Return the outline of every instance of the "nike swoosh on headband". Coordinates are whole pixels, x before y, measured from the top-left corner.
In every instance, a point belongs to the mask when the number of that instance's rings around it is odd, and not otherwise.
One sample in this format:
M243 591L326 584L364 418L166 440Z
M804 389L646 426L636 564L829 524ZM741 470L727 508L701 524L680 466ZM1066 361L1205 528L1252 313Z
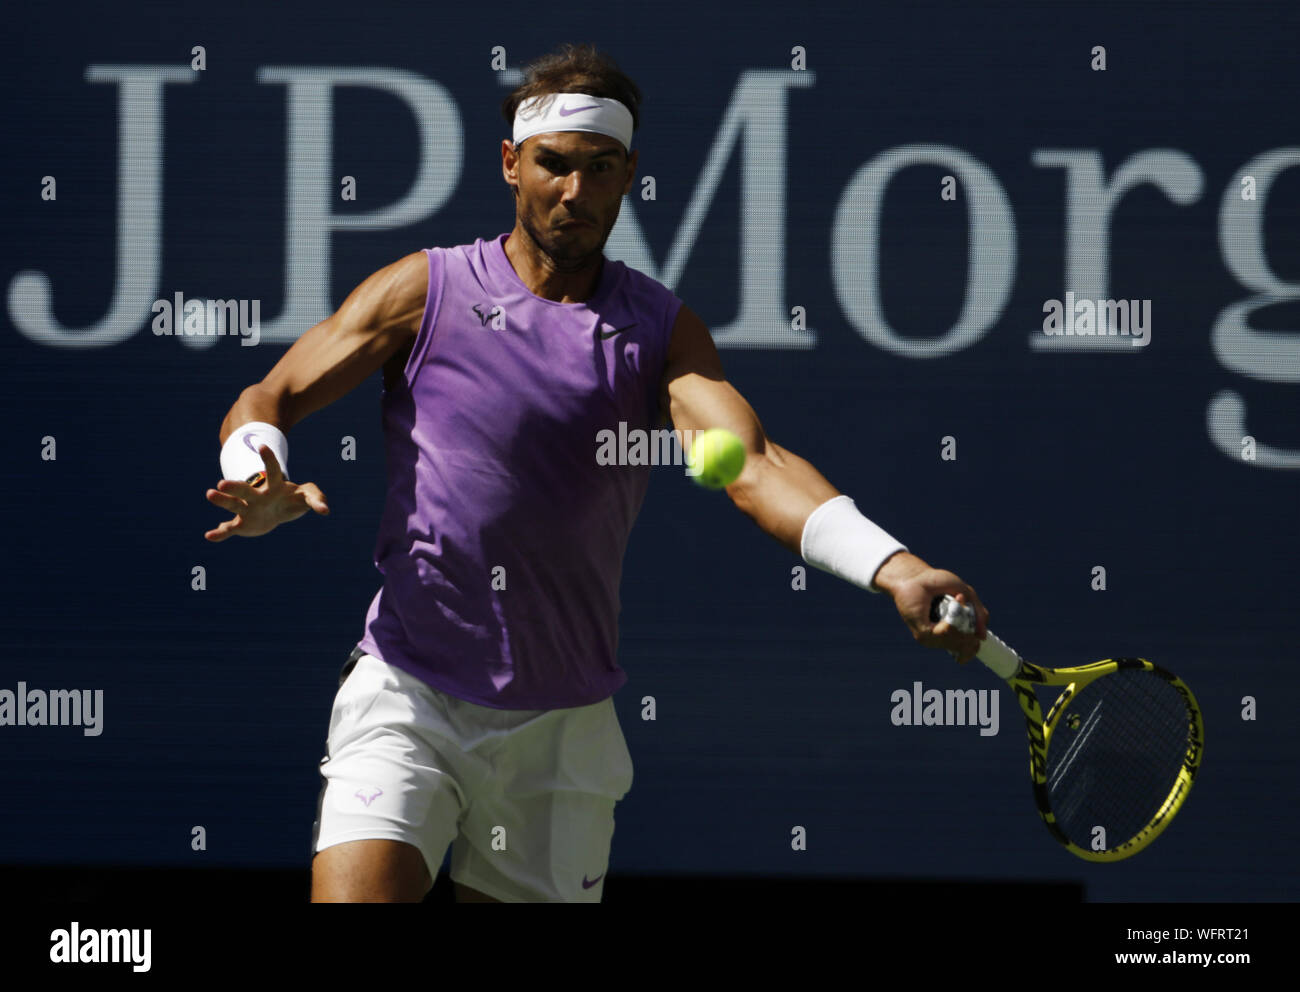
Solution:
M568 109L563 106L558 111L561 117L566 117L581 111L592 109L598 109L598 105L592 105L590 106Z

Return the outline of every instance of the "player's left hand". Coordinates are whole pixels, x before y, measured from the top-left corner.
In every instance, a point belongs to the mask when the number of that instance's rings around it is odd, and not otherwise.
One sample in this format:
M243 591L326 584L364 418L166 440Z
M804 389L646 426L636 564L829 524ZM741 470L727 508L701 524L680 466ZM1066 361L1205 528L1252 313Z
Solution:
M975 656L988 630L988 612L973 589L953 572L933 568L915 556L902 551L888 560L876 574L875 585L890 593L900 615L917 641L925 646L947 650L959 663L965 663ZM934 598L952 594L961 604L975 607L977 626L975 633L964 633L944 620L934 623L929 615Z
M205 538L215 544L232 536L251 537L264 535L283 523L297 519L311 510L320 515L329 515L329 508L322 491L313 483L298 484L285 479L275 454L268 445L263 444L258 447L265 466L265 477L260 484L254 485L236 480L221 480L216 489L208 489L206 496L208 501L236 515L205 534Z

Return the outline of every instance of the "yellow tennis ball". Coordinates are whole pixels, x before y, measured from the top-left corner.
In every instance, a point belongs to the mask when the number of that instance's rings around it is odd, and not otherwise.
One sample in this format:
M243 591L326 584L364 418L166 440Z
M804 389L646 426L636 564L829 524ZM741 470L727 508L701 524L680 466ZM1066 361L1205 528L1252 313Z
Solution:
M697 436L692 445L687 460L692 476L697 483L709 489L719 489L731 484L740 475L745 463L745 449L743 443L737 435L723 428L712 428L704 431Z

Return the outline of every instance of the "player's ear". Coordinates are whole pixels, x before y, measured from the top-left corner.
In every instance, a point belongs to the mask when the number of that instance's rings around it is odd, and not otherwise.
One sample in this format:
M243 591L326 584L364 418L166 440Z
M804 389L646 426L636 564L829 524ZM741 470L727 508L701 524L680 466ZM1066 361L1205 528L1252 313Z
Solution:
M509 139L502 139L502 164L503 178L510 184L510 172L518 174L521 157L518 151Z

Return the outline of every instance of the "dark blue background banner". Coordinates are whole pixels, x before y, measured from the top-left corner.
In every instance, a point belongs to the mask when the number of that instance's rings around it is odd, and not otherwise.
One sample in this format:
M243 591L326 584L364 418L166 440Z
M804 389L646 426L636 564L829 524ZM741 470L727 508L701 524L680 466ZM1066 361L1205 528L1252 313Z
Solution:
M1183 675L1205 708L1206 761L1186 809L1155 846L1122 865L1085 865L1053 843L1032 809L1022 725L1009 692L1001 695L1000 728L895 726L890 695L902 688L996 688L990 673L916 646L889 602L813 569L798 590L793 556L677 467L657 467L625 561L620 657L631 681L615 698L637 772L617 817L611 872L1080 880L1091 900L1289 900L1297 898L1295 637L1300 477L1300 146L1294 5L783 5L421 5L328 3L196 10L142 3L9 14L0 60L4 97L2 308L7 640L0 689L102 689L103 729L0 726L0 863L305 866L331 697L380 579L370 559L384 492L378 377L293 429L293 477L320 484L333 507L257 540L203 541L224 516L203 498L219 477L217 430L231 403L368 274L414 249L494 237L514 225L500 164L501 103L526 62L567 40L596 42L643 88L639 175L605 251L667 284L712 327L728 374L778 443L805 457L912 551L974 584L1005 640L1048 665L1140 654ZM261 337L155 335L151 305L182 298L258 300ZM1046 333L1044 305L1072 299L1148 301L1143 337ZM808 850L791 850L793 828L807 829Z

